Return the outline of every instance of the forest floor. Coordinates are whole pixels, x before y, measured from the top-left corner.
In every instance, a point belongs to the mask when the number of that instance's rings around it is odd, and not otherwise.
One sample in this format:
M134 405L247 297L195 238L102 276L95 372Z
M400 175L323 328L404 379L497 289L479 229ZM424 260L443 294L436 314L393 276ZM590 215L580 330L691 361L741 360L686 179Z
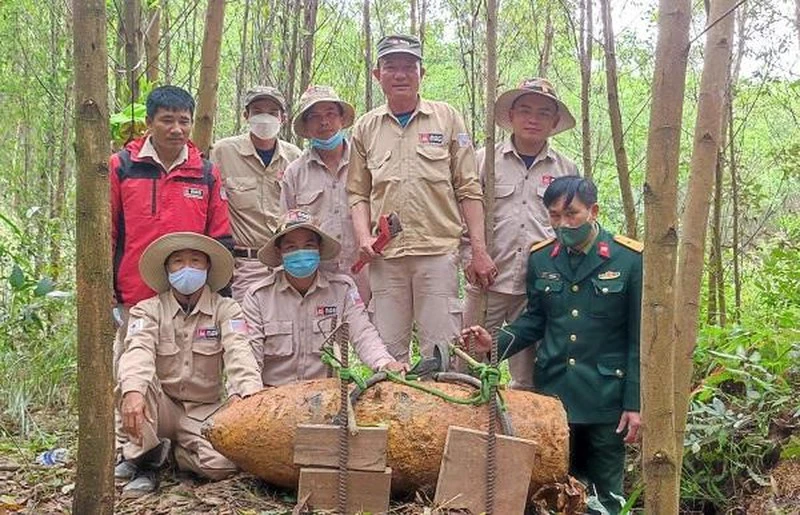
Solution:
M77 420L72 414L67 417L33 413L35 431L33 437L24 440L14 435L6 421L0 421L0 514L70 514L75 484L75 459L77 448ZM135 499L126 499L121 495L123 483L117 485L115 513L123 515L199 514L210 515L269 515L292 514L296 503L293 492L271 488L258 478L245 474L239 474L229 479L217 482L202 481L173 469L167 469L160 474L160 492ZM770 486L739 500L735 504L740 506L727 512L733 514L762 515L794 515L800 513L800 459L781 460L770 474ZM444 511L430 508L433 504L430 499L418 494L416 499L404 502L393 502L390 513L397 515L438 514ZM69 451L66 463L46 467L36 463L37 454L48 447L64 447Z

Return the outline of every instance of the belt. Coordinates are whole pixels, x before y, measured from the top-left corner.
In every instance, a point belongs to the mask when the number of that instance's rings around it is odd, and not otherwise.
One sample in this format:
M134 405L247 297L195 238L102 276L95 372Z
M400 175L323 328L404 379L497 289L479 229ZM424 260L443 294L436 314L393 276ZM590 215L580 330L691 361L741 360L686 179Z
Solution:
M257 254L259 249L251 248L237 247L233 249L233 253L234 257L254 259L258 259Z

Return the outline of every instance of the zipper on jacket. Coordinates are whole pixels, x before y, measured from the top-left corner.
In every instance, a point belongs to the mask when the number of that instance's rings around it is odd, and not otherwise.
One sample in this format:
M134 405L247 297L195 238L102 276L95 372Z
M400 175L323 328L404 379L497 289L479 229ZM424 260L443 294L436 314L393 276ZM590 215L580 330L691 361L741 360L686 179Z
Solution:
M151 203L151 215L154 216L156 215L157 188L157 186L158 178L154 179L153 180L152 188Z

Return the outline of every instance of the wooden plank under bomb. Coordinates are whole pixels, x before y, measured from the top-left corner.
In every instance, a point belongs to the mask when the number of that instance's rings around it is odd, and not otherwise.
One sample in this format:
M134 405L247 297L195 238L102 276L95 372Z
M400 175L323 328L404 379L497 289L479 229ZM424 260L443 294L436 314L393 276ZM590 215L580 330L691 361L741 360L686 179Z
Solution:
M338 379L321 379L268 388L248 398L230 405L209 419L204 428L204 434L216 449L243 469L274 485L290 488L296 488L300 468L293 461L296 428L298 424L331 424L338 409ZM451 425L486 431L488 406L460 405L408 386L385 381L370 388L362 394L355 406L358 425L384 425L388 426L387 466L393 469L392 492L403 493L423 489L434 492L448 430ZM536 448L536 466L531 475L531 493L544 485L566 480L568 472L568 428L565 410L558 399L523 391L505 390L503 396L518 437L534 441ZM473 388L446 383L426 382L448 395L466 399L475 392Z

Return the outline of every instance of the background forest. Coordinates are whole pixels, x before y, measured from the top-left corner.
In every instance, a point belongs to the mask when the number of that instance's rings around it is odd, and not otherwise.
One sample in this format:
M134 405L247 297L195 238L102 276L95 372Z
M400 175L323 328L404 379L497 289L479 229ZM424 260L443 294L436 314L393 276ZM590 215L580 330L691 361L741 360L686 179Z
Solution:
M746 496L769 483L769 473L779 460L800 460L800 400L800 157L800 0L731 1L736 25L707 241L704 281L682 484L684 507L713 513L746 507ZM44 2L12 0L0 4L0 173L0 433L0 452L24 461L45 448L74 445L76 390L75 240L75 174L73 118L72 4L67 0ZM371 49L380 36L396 32L416 32L424 42L425 71L422 96L452 103L461 111L479 147L483 136L485 105L485 7L480 0L229 0L225 7L214 140L243 130L241 99L250 84L275 84L286 94L291 110L308 84L330 84L361 113L383 101L379 87L370 78ZM656 0L503 0L498 4L498 87L501 91L532 75L549 77L578 120L578 127L557 137L555 142L600 188L603 224L613 231L643 237L643 188L656 37ZM107 0L108 36L112 121L118 139L123 121L141 115L131 107L155 84L177 84L197 94L200 85L201 53L208 2L197 0ZM688 176L703 60L706 5L694 1L681 152L681 196ZM622 124L616 142L611 133L615 105L607 87L615 81ZM637 492L639 471L632 455L629 492ZM287 123L283 137L297 142Z

